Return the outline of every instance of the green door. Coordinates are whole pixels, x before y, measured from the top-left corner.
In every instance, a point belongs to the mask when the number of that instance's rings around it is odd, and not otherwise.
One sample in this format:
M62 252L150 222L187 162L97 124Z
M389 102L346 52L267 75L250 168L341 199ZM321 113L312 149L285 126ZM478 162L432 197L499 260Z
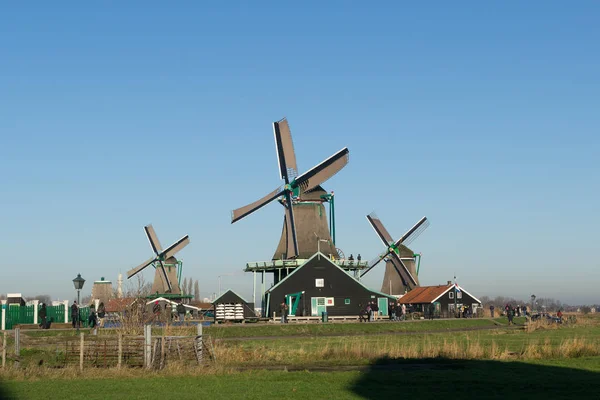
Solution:
M325 297L312 297L311 300L311 315L314 316L321 316L322 312L326 312L327 310Z
M385 298L379 297L378 300L379 315L384 316L388 316L388 299L384 297Z

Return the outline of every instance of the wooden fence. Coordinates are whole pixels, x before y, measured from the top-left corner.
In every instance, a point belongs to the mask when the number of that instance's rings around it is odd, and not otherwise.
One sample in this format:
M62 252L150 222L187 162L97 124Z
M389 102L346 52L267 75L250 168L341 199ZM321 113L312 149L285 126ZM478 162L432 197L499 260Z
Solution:
M78 337L56 337L24 334L19 328L3 332L1 352L2 356L2 368L12 367L16 368L34 365L56 368L71 366L77 366L82 370L86 368L115 368L131 367L161 369L173 362L191 365L201 365L215 360L211 338L202 336L202 325L197 325L197 336L182 336L152 335L151 326L146 324L143 335L105 335L99 336L81 333Z

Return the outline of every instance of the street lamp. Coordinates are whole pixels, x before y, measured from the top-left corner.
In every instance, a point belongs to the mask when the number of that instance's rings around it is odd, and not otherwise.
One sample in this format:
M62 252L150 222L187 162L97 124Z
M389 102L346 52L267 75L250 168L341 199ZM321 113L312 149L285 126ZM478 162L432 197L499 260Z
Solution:
M84 285L85 281L86 280L81 277L81 274L78 274L76 278L73 281L74 286L77 291L77 302L79 308L80 302L80 292ZM77 330L79 330L79 321L77 321L76 326L77 326ZM79 318L79 315L76 317Z

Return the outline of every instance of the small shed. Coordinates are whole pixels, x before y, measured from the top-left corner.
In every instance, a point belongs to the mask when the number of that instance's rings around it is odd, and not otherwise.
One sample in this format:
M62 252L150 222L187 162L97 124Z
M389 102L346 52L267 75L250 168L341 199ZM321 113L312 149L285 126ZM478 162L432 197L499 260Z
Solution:
M230 289L213 301L214 313L215 322L220 321L242 321L248 318L255 317L254 308L254 303L249 303L243 298L232 290Z
M460 310L464 306L468 306L471 310L473 315L477 315L477 310L481 308L481 301L457 284L456 285L449 281L446 285L428 286L422 286L415 288L400 298L399 302L408 306L412 306L417 311L421 311L426 312L430 304L434 304L436 314L445 317L455 315L455 307Z

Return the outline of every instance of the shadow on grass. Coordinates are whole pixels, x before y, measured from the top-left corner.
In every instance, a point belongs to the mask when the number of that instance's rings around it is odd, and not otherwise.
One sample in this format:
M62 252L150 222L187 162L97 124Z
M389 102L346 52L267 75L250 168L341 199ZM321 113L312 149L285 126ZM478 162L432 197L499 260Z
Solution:
M406 398L434 398L438 399L449 398L471 399L524 398L531 400L536 398L553 399L585 399L600 398L600 373L573 368L524 363L478 360L454 360L453 359L410 359L406 360L382 359L376 362L349 387L350 391L367 399L383 399L410 396Z

